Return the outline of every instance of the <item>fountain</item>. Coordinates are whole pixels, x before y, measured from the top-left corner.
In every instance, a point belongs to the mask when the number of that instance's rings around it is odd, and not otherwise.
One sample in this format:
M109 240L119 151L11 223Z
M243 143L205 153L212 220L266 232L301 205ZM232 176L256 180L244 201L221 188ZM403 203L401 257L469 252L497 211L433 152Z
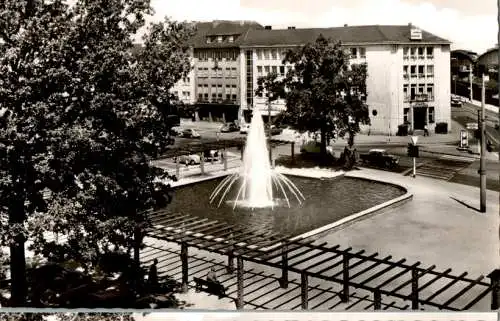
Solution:
M273 169L270 162L263 120L259 111L254 109L243 156L243 165L240 171L225 178L215 189L210 197L210 204L219 198L218 206L220 206L225 199L228 193L234 185L239 186L236 197L233 201L233 210L237 206L253 208L273 207L284 199L290 208L290 200L287 194L287 190L292 193L298 202L300 203L305 199L303 195L290 179ZM275 197L276 192L281 192L281 197Z

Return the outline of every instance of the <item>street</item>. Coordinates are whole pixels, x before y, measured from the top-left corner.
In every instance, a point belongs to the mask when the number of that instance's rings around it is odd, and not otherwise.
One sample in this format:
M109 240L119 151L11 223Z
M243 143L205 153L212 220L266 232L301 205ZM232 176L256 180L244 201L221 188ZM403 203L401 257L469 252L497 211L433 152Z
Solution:
M480 107L474 105L464 101L462 107L452 107L452 118L459 123L465 127L469 123L478 123L478 110L480 110ZM498 114L490 110L486 109L486 130L487 138L492 142L494 146L494 150L498 151L498 145L500 142L500 133L498 129L495 129L495 127L498 123Z

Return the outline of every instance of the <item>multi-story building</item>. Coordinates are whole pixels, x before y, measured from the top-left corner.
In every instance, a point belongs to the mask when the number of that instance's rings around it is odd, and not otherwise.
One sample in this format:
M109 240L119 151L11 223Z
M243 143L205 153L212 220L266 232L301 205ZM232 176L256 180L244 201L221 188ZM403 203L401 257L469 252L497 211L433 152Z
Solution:
M450 88L450 42L410 25L404 26L348 26L333 28L297 29L293 27L274 31L270 27L248 30L240 45L240 68L241 72L240 85L241 104L240 117L246 118L253 108L263 109L263 114L267 114L268 108L266 97L256 97L255 92L258 77L273 71L283 75L288 68L293 68L282 64L283 54L288 48L294 48L313 41L321 34L325 37L340 41L345 48L350 51L351 63L366 63L368 72L366 101L370 111L371 125L365 127L361 130L372 133L397 134L399 124L408 123L411 129L423 129L426 123L431 131L437 122L446 122L451 129ZM271 116L275 115L285 108L285 102L277 100L271 107Z
M258 23L245 21L238 22L230 21L216 21L208 23L198 23L198 32L192 41L194 62L193 77L195 81L194 86L194 92L198 117L203 120L228 121L237 121L240 108L240 46L247 32L254 28L262 28Z
M194 105L196 101L194 88L195 88L194 66L195 62L192 57L193 55L192 48L189 53L191 58L191 64L193 69L189 72L187 76L179 80L169 91L174 94L180 102L184 104L189 106Z

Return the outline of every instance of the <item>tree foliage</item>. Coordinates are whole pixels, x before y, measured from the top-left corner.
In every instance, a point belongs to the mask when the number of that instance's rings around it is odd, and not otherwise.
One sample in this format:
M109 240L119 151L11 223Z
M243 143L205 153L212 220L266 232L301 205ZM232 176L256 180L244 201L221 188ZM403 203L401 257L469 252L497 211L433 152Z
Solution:
M282 64L290 64L294 66L283 79L277 81L281 86L274 86L274 92L286 100L286 110L281 116L282 121L288 123L301 132L321 132L321 151L325 156L327 139L343 138L349 133L349 146L353 144L355 134L359 132L359 124L369 124L368 108L364 101L367 94L366 87L367 69L365 64L350 64L348 54L339 42L327 39L320 35L315 42L307 44L295 50L288 51Z
M152 208L165 206L170 200L170 186L160 179L169 177L164 171L151 165L149 161L165 151L169 142L168 133L170 125L167 120L171 104L169 90L190 68L185 41L193 31L188 24L168 21L152 24L144 36L145 50L138 55L132 53L132 38L145 23L145 16L152 13L149 0L80 0L70 7L63 0L7 0L0 4L0 157L0 214L2 218L0 233L2 245L10 245L11 276L12 280L11 306L25 305L26 285L24 243L30 239L34 251L54 261L74 260L88 269L95 265L102 254L108 252L138 250L148 222L145 212ZM61 243L45 238L46 231L65 236L66 242Z

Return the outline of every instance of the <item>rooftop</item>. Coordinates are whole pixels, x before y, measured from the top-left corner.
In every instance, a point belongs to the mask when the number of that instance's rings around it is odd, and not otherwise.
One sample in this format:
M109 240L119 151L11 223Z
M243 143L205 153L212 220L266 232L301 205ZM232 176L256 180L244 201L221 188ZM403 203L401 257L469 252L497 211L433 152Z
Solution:
M302 45L312 41L321 34L326 38L331 38L348 44L369 43L406 43L415 42L445 44L450 44L450 41L439 37L422 29L422 40L410 40L410 25L368 25L366 26L350 26L327 28L286 29L267 30L263 29L250 29L242 42L242 46L260 46L283 45Z

